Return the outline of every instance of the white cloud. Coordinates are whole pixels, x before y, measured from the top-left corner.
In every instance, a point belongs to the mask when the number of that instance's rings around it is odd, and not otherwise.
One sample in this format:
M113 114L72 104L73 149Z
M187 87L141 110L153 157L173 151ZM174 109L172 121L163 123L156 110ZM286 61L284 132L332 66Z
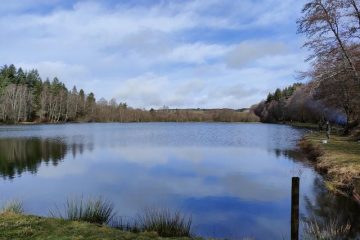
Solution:
M32 69L37 68L44 79L47 76L51 78L59 76L65 77L66 78L71 77L75 78L79 76L88 74L88 71L86 67L81 65L71 64L67 64L63 62L57 61L59 62L43 61L45 62L30 63L26 63L22 62L16 63L17 66L21 66L25 69Z
M243 42L239 44L236 48L227 55L226 60L228 66L234 68L244 68L248 64L253 63L255 60L270 56L278 56L286 53L286 45L281 42L257 41L253 41L249 42Z
M206 62L206 60L222 57L226 52L228 52L231 47L212 44L196 43L191 44L181 45L177 47L171 52L169 56L169 60L172 60L178 62L201 64Z
M37 175L42 178L62 178L66 176L83 174L88 170L86 165L80 162L74 161L64 161L55 168L53 166L49 167L44 164L39 168Z
M158 106L162 105L160 96L161 92L160 91L167 87L168 83L167 79L163 77L159 77L150 73L143 76L140 76L136 78L127 80L121 87L118 93L118 97L122 99L132 99L133 104L140 106L146 102L150 105Z
M198 79L188 80L185 82L177 82L169 80L166 76L159 76L153 73L146 73L146 74L127 80L122 84L120 85L116 95L120 101L127 101L131 106L140 107L146 106L158 108L164 106L164 105L174 107L183 107L191 103L201 91L204 87L204 82Z
M288 0L234 1L227 0L161 1L156 4L142 4L108 3L104 1L49 2L45 1L38 2L30 0L25 3L15 0L4 3L5 14L0 15L0 50L2 57L0 64L15 63L23 67L38 68L42 76L58 77L70 87L75 84L87 91L94 91L98 99L102 97L111 98L116 96L132 105L139 107L161 106L165 105L183 107L223 107L243 107L260 100L263 91L290 83L294 71L302 66L303 55L298 49L300 43L294 41L295 26L287 21L295 22L296 16L303 1Z

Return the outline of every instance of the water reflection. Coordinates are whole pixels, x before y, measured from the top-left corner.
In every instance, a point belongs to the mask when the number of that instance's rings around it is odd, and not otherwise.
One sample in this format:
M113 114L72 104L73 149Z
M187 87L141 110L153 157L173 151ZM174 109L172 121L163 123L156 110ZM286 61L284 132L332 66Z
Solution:
M274 151L277 158L284 157L285 157L290 160L297 162L303 163L307 161L302 161L306 158L302 151L299 149L295 148L293 149L275 149Z
M331 194L324 186L324 182L321 178L317 177L314 180L313 188L314 194L313 200L309 195L304 198L304 202L306 209L306 211L303 217L304 220L308 220L315 221L320 227L329 225L330 222L335 221L338 225L338 227L343 226L349 223L351 226L350 232L346 239L354 239L359 236L360 226L360 205L350 199L343 196Z
M46 165L50 163L55 166L63 159L67 151L67 145L61 141L54 141L49 139L31 138L19 138L15 139L0 139L0 175L4 178L8 178L12 179L17 175L21 175L23 172L28 171L32 173L36 173L40 163L45 161Z
M317 174L299 160L303 158L300 152L293 150L297 140L303 132L286 126L259 124L204 124L147 123L149 124L79 124L14 127L8 130L0 126L0 174L5 178L13 178L17 175L22 175L12 181L0 181L0 190L4 199L18 198L23 200L29 213L44 215L56 204L61 206L68 196L103 196L114 203L119 215L131 217L136 215L138 211L149 206L179 209L193 216L193 220L195 233L203 236L239 239L244 236L253 236L257 239L280 239L284 236L289 236L290 208L290 187L292 174L301 170L301 199L309 199L307 206L302 200L301 211L305 216L311 215L322 216L325 220L330 215L326 212L316 210L326 200L329 207L340 208L339 200L331 200L321 184L314 184ZM341 202L347 206L337 211L351 212L359 210L351 207L353 202ZM37 174L24 174L27 171Z
M68 145L63 139L39 138L6 138L4 139L0 139L0 176L6 179L12 179L18 176L25 172L29 172L33 174L36 174L41 163L48 165L57 166L60 161L64 159L70 149L74 158L78 153L82 154L84 150L84 144L75 143Z

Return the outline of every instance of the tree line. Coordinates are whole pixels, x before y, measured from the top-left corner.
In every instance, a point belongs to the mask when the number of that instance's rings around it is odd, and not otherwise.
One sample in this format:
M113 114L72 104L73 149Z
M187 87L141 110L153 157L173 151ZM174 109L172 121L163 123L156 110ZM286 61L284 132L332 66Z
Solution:
M170 109L166 107L157 110L153 109L148 110L129 107L125 102L117 103L116 99L107 100L102 98L97 101L93 92L86 94L83 89L77 90L76 85L70 90L56 77L51 80L47 78L44 82L41 78L37 70L24 71L22 68L17 68L13 65L6 65L0 68L0 122L7 123L30 122L49 122L53 123L75 121L90 122L94 121L99 122L139 122L162 121L180 122L189 121L215 121L228 122L259 121L258 117L252 112L246 111L237 111L229 109L212 109L207 110L199 109Z
M346 125L346 116L340 109L331 107L320 100L315 99L313 95L309 91L309 84L296 83L283 89L278 88L273 93L269 93L267 99L254 106L253 109L256 115L259 116L262 122L269 122L273 123L280 122L301 122L316 123L327 120L340 125Z
M290 87L292 89L277 90L266 99L256 106L256 112L263 121L302 121L317 122L324 118L336 122L343 123L348 129L359 124L360 116L360 6L359 0L311 0L306 3L302 10L302 16L297 20L298 28L298 33L302 34L306 37L306 41L304 45L311 53L306 60L310 62L311 67L305 72L300 74L300 78L309 80L307 84L296 84Z
M75 120L86 116L94 111L95 105L95 98L93 93L85 94L84 90L77 91L76 87L69 91L64 84L56 77L51 81L47 78L44 82L41 78L37 70L25 71L21 68L17 68L13 65L8 66L6 65L0 69L0 121L5 122L20 122L36 120L40 122L54 122Z

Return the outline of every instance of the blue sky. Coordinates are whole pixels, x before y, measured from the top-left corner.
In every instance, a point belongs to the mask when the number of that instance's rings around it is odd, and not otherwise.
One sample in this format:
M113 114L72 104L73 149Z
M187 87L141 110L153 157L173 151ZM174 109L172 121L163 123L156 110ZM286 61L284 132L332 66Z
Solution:
M43 78L58 76L69 88L74 85L88 92L93 91L98 99L102 97L108 99L115 98L119 101L125 101L131 106L144 108L168 106L174 108L201 107L205 108L220 107L240 108L249 106L259 101L276 88L286 86L296 81L296 72L306 69L305 58L307 53L301 48L303 37L296 34L296 20L299 16L305 0L172 0L108 1L30 0L3 1L0 7L0 39L1 65L13 63L26 69L37 68Z

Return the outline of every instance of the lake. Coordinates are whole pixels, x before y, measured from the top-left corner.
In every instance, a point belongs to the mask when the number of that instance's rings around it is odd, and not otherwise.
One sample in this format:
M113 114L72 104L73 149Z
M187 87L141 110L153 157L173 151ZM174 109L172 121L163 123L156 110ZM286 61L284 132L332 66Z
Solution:
M236 239L245 236L255 237L259 239L276 239L289 238L290 228L290 208L291 176L301 176L300 203L302 217L311 216L321 221L328 221L336 219L342 223L350 222L353 227L353 237L360 228L360 207L353 201L343 197L330 194L325 188L321 177L302 161L304 157L296 148L296 142L304 134L305 130L293 128L289 126L251 123L228 124L224 123L90 123L84 124L0 126L0 202L12 199L18 199L24 202L26 213L48 216L49 211L63 205L68 197L92 197L101 196L113 202L119 215L130 219L146 208L166 208L181 211L192 216L194 233L201 236L224 237Z

